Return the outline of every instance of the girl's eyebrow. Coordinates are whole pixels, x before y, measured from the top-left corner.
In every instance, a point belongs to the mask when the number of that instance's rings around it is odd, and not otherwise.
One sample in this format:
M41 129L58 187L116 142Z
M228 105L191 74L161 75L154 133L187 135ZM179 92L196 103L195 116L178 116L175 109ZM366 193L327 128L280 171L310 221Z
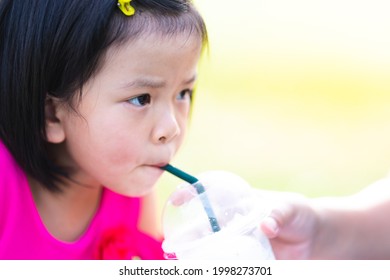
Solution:
M134 80L124 84L124 85L120 87L125 89L136 88L145 88L143 87L150 88L160 88L165 86L167 84L164 81L155 79L142 77L143 78L138 78Z
M197 77L197 74L195 74L189 79L187 80L182 84L186 85L191 84L196 81Z
M141 77L129 82L122 85L121 88L125 89L136 88L161 88L166 86L166 82L158 79ZM188 85L196 81L197 77L195 73L192 77L187 80L183 81L183 85Z

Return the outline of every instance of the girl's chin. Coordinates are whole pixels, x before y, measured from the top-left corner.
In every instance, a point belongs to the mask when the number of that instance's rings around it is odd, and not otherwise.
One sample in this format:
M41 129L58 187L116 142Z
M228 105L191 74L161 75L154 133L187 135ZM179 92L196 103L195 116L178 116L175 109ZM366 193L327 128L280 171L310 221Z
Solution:
M110 187L109 189L114 192L128 197L139 197L144 196L148 194L153 191L155 186L157 182L157 180L150 180L150 179L137 184L131 184L117 188L112 188Z
M135 173L133 173L131 179L130 177L122 179L120 183L114 184L108 188L112 191L119 194L130 197L138 197L146 195L150 193L154 188L157 182L163 173L164 171L158 167L148 166L144 166Z
M109 190L120 195L128 197L141 197L146 195L150 193L154 188L154 186L142 186L140 187L134 187L130 189L129 187L125 188L117 188L107 187Z

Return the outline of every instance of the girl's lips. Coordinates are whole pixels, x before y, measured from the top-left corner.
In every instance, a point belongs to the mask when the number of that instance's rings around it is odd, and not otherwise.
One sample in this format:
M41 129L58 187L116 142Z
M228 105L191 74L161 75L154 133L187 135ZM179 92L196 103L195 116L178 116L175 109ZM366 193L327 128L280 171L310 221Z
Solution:
M147 172L152 172L149 174L153 174L158 176L163 175L161 174L165 171L158 165L145 165L143 166L147 168L145 169L149 171Z
M161 168L167 165L169 163L163 162L165 163L152 164L151 166L159 168Z

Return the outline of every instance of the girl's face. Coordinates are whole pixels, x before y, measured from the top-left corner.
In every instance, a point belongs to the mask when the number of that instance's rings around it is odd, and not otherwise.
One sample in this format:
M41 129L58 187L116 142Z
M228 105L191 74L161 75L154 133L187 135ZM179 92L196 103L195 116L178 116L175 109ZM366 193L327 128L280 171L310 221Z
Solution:
M130 196L139 196L148 192L163 172L159 167L169 163L181 144L186 130L190 108L190 99L196 78L196 69L201 50L201 41L196 36L176 35L171 37L152 34L120 46L109 49L103 66L97 74L88 81L84 87L82 98L78 101L77 110L78 114L60 105L57 115L61 123L65 137L65 152L63 164L75 170L73 180L89 186L105 186L118 193Z

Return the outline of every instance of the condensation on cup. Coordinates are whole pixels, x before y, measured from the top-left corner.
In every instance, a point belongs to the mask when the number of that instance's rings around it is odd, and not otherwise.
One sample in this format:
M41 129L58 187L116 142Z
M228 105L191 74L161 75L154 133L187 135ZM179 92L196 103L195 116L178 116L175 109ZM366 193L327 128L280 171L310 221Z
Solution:
M167 259L191 260L196 259L203 260L222 259L253 259L270 260L275 258L268 239L264 235L260 229L260 221L268 214L269 208L266 200L242 178L232 173L224 171L209 171L198 176L199 180L205 188L205 193L198 194L193 186L189 184L183 184L170 196L164 210L163 220L164 238L162 246ZM219 232L213 232L202 201L205 195L211 206L220 227Z

